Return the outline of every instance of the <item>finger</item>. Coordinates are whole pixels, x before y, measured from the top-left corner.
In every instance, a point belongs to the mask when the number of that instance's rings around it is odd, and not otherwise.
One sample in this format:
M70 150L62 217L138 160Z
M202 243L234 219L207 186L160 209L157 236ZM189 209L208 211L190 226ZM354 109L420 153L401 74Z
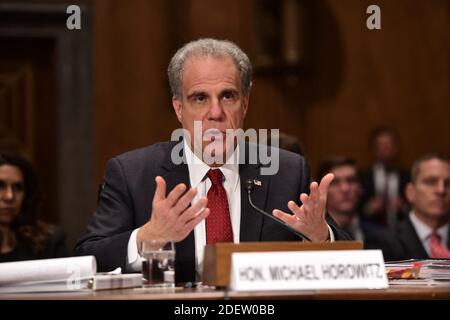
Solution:
M295 206L293 209L295 209L295 212L291 209L294 213L294 216L297 221L301 221L306 218L306 213L304 208L303 206L299 207L297 205L296 209ZM294 203L296 206L295 202ZM289 207L289 204L288 205Z
M195 188L191 188L177 201L173 208L173 209L177 214L181 214L191 203L191 202L197 193L197 189Z
M300 195L300 199L302 203L301 209L302 208L303 208L305 213L306 214L312 211L313 209L313 204L310 198L307 194L303 193Z
M196 217L192 219L187 223L185 225L183 228L183 233L187 234L191 232L195 227L195 226L208 216L210 213L210 209L208 208L206 208L200 212Z
M330 173L329 173L322 178L319 186L319 192L321 196L324 195L326 196L328 192L328 189L331 183L334 179L334 174Z
M306 203L307 202L308 202L309 197L306 193L302 193L300 196L300 200L302 204L302 205Z
M184 193L186 189L187 188L185 184L178 184L169 194L166 199L167 200L167 204L170 208L174 206L178 200Z
M294 224L297 220L298 221L295 215L289 214L277 209L274 209L272 213L275 217L281 220L290 225Z
M309 196L312 202L315 203L319 200L319 187L317 182L312 182L310 186L310 196Z
M179 217L179 222L183 224L187 223L191 220L195 218L199 215L200 215L202 211L206 208L207 204L208 201L206 197L202 197L201 199L194 204L188 209L183 212Z
M317 182L312 182L310 188L311 192L309 197L310 201L311 207L309 212L314 212L312 213L321 212L322 208L321 210L320 195L319 186ZM318 210L316 209L319 208Z
M156 187L155 193L153 199L153 201L160 201L165 199L166 193L166 183L164 179L160 176L155 177Z
M300 213L299 212L300 207L293 201L289 201L288 203L288 207L291 211L292 213L296 215Z
M327 200L328 190L330 185L334 178L334 174L329 174L325 175L322 179L319 186L319 200L320 198L318 205L319 210L324 213L325 211Z

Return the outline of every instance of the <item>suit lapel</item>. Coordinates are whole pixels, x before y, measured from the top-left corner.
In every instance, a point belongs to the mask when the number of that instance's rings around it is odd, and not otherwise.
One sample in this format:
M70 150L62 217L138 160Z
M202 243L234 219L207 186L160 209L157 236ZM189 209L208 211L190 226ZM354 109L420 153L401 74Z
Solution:
M404 222L399 225L399 238L401 242L403 242L404 247L406 248L410 254L415 254L413 253L419 254L418 258L429 258L428 254L422 244L408 216Z
M252 202L258 207L265 210L266 206L268 190L270 181L269 176L260 174L260 164L250 164L246 161L240 163L245 163L240 165L239 170L241 190L241 214L240 237L240 242L256 241L260 241L263 222L263 216L252 208L248 200L248 194L246 188L246 181L250 179L254 180L258 180L261 182L261 186L253 190L252 195Z
M194 231L192 231L186 238L175 245L176 249L176 266L175 264L176 272L176 283L194 281L195 279L195 248ZM190 183L188 167L185 163L178 165L173 164L170 158L172 147L166 157L163 167L166 169L166 173L162 175L166 182L166 189L167 195L177 184L184 183L189 189Z

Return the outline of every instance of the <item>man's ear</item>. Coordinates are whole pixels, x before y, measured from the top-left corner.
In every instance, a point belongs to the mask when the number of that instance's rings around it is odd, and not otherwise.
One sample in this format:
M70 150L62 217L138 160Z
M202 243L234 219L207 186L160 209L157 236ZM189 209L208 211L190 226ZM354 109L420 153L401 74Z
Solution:
M408 201L408 202L413 203L415 198L415 191L414 186L410 181L406 186L405 191L405 195Z
M177 117L180 123L182 120L182 105L180 100L175 96L173 96L172 99L172 104Z

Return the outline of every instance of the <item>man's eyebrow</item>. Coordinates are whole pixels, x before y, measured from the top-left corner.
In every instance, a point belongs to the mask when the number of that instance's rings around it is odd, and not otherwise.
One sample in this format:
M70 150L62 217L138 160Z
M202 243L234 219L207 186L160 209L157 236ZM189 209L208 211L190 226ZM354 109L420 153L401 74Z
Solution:
M238 93L239 91L235 88L226 88L222 90L221 90L220 94L228 93L230 92L234 93Z
M16 187L18 186L23 187L25 186L24 182L20 181L14 182L16 181L14 181L10 183L7 182L6 180L0 179L0 186L2 186L10 184L11 186Z
M201 95L206 96L207 96L207 93L203 91L194 91L188 95L187 98L187 99L191 99L193 97Z
M439 175L431 174L430 175L426 175L422 177L422 180L430 181L431 180L436 181L434 180L439 180Z

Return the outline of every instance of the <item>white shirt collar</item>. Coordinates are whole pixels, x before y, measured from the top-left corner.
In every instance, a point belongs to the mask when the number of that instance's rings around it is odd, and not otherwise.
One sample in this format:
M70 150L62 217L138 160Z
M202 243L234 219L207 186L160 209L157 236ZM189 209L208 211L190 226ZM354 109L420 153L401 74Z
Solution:
M184 138L184 152L188 167L190 178L191 187L195 188L202 182L205 176L211 167L206 164L200 159L197 156L192 150L186 140ZM227 182L231 186L233 190L236 190L239 174L239 148L236 148L231 156L227 159L226 163L221 166L216 168L221 170Z
M449 225L448 223L436 230L436 231L439 235L441 240L442 246L443 244L446 248L447 247L448 239L449 229Z
M414 227L421 241L426 241L431 237L433 230L433 229L421 221L414 213L415 212L410 212L409 216ZM445 224L445 225L436 230L436 231L440 236L443 241L446 241L448 236L449 228L449 224Z

